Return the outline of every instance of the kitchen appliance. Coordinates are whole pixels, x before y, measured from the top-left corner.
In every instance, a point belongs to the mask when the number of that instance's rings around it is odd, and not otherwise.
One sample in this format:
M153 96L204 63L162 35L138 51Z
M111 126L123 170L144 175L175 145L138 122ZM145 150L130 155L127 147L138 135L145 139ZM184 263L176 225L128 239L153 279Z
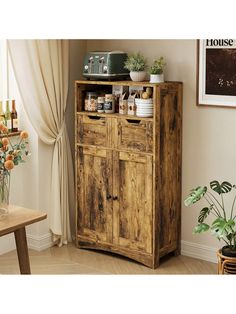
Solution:
M88 52L84 58L83 71L83 75L85 78L92 79L110 80L115 79L115 80L124 79L129 77L129 71L124 68L124 63L127 58L127 54L121 51L96 51L92 52Z

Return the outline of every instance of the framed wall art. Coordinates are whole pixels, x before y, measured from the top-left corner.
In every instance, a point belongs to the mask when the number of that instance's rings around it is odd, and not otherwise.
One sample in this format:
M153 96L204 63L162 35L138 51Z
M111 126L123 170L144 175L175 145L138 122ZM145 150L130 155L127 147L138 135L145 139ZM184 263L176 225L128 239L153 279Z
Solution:
M207 39L205 40L198 40L197 45L197 104L200 105L213 106L236 107L236 40L232 39Z

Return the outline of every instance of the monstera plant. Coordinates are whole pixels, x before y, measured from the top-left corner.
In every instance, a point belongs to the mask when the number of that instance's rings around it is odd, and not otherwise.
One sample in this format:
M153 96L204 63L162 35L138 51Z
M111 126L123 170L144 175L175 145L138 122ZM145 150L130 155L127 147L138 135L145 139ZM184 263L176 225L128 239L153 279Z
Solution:
M223 246L222 251L223 255L236 257L236 227L235 223L236 215L235 211L236 193L236 185L232 185L231 183L225 181L221 183L215 180L210 182L210 189L207 188L207 186L199 186L192 190L183 203L187 206L189 206L203 199L204 199L207 205L201 209L198 218L198 222L197 226L193 230L194 233L201 233L209 231L219 240L225 242L225 246ZM226 194L230 193L234 193L231 206L229 206L225 199ZM212 220L209 218L213 218Z

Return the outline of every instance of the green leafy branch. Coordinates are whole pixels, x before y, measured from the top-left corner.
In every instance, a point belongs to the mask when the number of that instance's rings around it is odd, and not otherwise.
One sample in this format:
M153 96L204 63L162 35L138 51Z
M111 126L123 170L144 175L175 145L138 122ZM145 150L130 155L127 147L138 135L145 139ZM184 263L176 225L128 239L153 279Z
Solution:
M209 206L201 209L198 218L198 224L193 230L194 233L201 233L206 231L211 230L211 232L218 240L222 240L230 246L236 250L236 236L235 223L236 213L234 216L236 197L236 191L233 201L229 218L227 217L227 213L225 209L224 195L232 191L233 189L236 190L236 186L226 181L222 182L221 184L216 180L210 182L210 188L221 197L219 201L212 192L208 191L206 186L202 187L200 186L190 191L190 193L185 199L184 203L187 207L193 204L204 198ZM204 222L211 214L217 218L210 225Z

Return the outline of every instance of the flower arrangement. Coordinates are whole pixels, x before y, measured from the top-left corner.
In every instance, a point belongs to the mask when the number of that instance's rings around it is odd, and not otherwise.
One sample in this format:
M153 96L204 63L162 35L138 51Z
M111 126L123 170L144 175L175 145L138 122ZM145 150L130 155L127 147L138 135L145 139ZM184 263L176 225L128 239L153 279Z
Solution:
M0 123L0 204L4 203L8 203L9 199L10 174L11 170L20 163L26 162L23 157L29 155L28 144L28 134L25 130L20 133L18 142L13 144L8 136L8 130L6 126L2 123Z

